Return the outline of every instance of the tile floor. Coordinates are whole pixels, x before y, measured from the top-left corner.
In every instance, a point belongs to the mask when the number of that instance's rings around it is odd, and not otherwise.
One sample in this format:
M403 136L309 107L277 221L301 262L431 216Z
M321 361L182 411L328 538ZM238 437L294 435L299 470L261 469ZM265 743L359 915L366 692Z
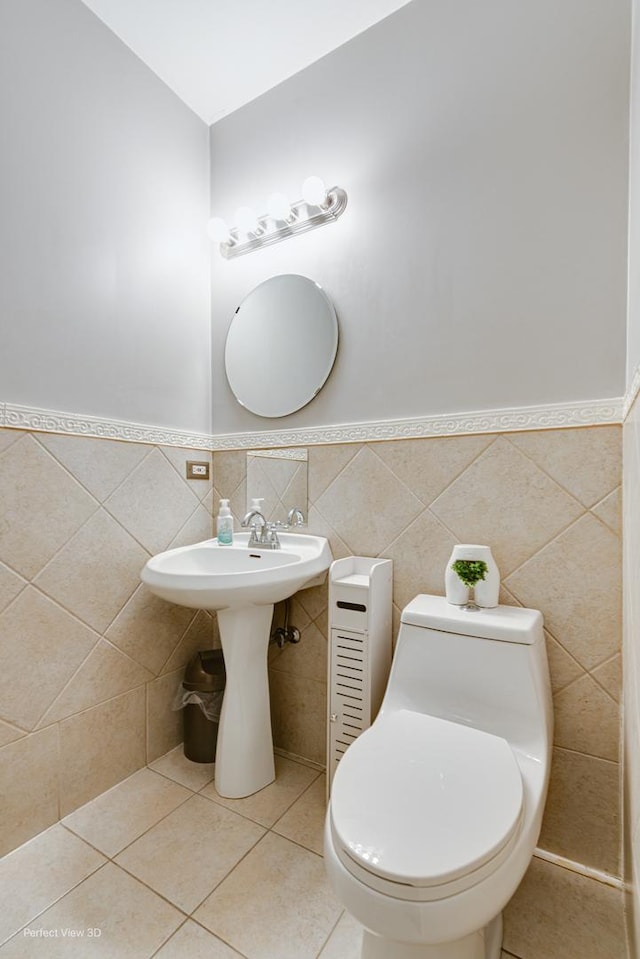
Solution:
M361 928L338 905L327 885L321 856L325 798L325 777L321 772L283 757L276 757L277 781L251 798L230 801L217 795L213 782L213 766L189 763L179 747L84 806L0 860L0 887L3 891L3 909L0 918L0 959L15 957L139 959L360 959Z

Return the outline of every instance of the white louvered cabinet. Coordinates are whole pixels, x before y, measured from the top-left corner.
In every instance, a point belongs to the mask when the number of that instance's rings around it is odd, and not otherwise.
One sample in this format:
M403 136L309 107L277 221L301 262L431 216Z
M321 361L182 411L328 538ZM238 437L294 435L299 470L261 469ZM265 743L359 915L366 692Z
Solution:
M333 562L329 576L329 615L328 728L327 758L329 791L337 765L348 747L374 720L382 700L390 669L392 645L391 626L392 582L392 561L352 556Z

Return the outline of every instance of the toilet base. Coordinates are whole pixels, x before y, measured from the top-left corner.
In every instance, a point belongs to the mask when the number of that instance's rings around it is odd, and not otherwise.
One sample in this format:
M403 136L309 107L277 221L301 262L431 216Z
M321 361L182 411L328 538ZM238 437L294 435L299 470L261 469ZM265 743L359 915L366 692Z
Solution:
M502 915L501 913L483 929L458 940L436 944L413 944L387 940L373 934L364 929L361 959L500 959L502 939Z

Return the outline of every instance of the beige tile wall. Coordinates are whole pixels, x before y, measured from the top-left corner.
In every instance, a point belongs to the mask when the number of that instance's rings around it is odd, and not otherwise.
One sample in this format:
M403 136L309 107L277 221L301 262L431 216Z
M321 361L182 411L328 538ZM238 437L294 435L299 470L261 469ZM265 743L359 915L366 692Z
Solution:
M543 610L554 694L556 729L551 787L540 845L552 852L615 875L620 873L619 783L619 720L621 645L621 430L618 426L311 447L309 451L309 530L329 537L335 559L350 554L391 557L394 562L394 622L396 630L401 608L418 592L443 593L444 568L456 541L490 543L503 577L502 602L535 607ZM269 654L274 736L278 747L321 763L325 758L327 592L325 586L296 594L291 617L302 633L302 643ZM244 513L246 499L245 452L215 452L214 457L214 495L229 497L236 518Z
M624 664L624 775L625 816L624 821L625 877L629 891L627 913L630 937L637 940L640 929L640 575L640 399L636 399L623 427L624 523L624 637L623 642Z
M196 649L212 646L213 622L209 614L169 605L151 595L139 582L139 572L149 556L163 549L211 537L212 483L185 480L185 460L209 458L209 453L96 439L0 429L0 794L4 803L0 824L0 856L173 747L180 739L180 717L170 709L186 661Z
M195 649L210 646L216 630L209 615L162 603L139 585L139 571L149 554L210 536L213 496L229 496L237 518L245 511L245 452L214 453L215 487L184 481L184 463L194 452L93 439L0 430L0 789L4 804L0 835L0 853L8 851L172 747L180 738L179 717L169 709L186 661ZM618 875L620 869L618 811L618 710L620 679L620 529L621 429L601 428L313 447L309 451L310 530L329 536L335 558L352 553L389 556L394 560L394 622L397 629L401 607L418 591L442 592L443 572L454 542L490 542L503 576L502 602L536 606L544 611L556 711L556 743L550 795L540 844L552 852ZM292 619L302 632L302 643L269 653L275 744L288 751L323 763L325 740L327 600L325 587L300 592L293 601ZM520 897L510 909L513 952L526 926ZM543 896L556 868L545 864L527 882ZM640 768L632 762L629 779L637 797ZM636 442L634 468L640 469L640 444Z

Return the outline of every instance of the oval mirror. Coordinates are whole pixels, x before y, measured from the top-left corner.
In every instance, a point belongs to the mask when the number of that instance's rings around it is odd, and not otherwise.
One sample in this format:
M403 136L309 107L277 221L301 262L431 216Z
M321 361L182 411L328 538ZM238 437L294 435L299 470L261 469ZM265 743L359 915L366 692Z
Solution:
M232 319L225 346L225 370L230 387L239 403L252 412L265 417L281 417L299 410L310 402L326 382L335 360L338 342L338 325L335 311L328 297L317 283L300 275L291 274L275 276L263 282L245 297Z

